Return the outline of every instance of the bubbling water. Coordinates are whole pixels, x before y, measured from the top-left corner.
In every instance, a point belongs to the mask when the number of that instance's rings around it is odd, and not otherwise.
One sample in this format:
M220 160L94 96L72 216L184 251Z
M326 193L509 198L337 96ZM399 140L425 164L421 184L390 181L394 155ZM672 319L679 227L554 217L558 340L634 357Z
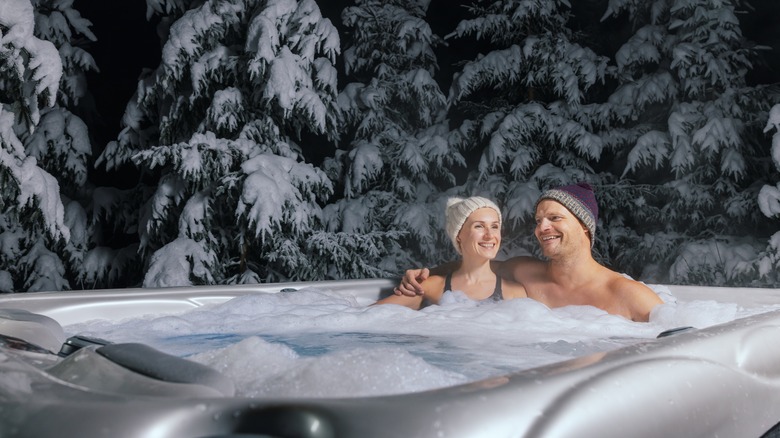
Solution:
M735 304L710 301L677 302L665 286L651 286L665 302L652 312L650 323L636 323L589 306L570 306L553 309L531 299L479 303L470 300L460 292L447 292L439 304L416 311L396 305L365 306L352 297L336 291L314 287L292 292L244 295L220 304L205 306L177 315L151 315L115 323L97 320L64 327L67 333L94 336L114 342L141 342L163 351L211 366L234 380L239 397L353 397L414 392L455 385L557 362L593 353L612 350L656 337L663 330L684 326L703 328L760 312L755 309L743 309Z

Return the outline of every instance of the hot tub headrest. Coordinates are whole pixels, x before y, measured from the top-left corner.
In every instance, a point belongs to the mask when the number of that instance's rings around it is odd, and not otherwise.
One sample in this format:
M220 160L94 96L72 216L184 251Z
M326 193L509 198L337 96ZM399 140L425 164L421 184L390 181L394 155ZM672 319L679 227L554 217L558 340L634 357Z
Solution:
M65 339L65 335L63 330L59 323L53 319L44 315L33 313L23 309L9 308L0 308L0 334L20 339L43 348L50 352L57 352Z
M232 396L235 392L235 386L232 380L216 370L204 365L182 358L164 353L144 344L136 343L125 343L123 344L109 344L96 349L97 353L117 364L143 375L167 382L178 383L195 383L213 388L228 396Z

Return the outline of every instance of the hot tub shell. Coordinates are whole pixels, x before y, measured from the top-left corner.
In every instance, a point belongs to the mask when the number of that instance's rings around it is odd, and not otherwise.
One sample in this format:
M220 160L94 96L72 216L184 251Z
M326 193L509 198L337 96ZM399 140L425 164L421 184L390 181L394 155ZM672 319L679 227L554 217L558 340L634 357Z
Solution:
M170 382L146 376L117 364L91 346L66 359L55 355L0 346L0 370L7 375L19 375L19 386L0 384L0 437L211 437L235 435L294 437L644 437L674 436L695 437L760 437L770 432L780 420L780 311L771 311L702 329L688 330L614 350L458 386L404 395L329 399L264 399L232 397L208 381ZM246 294L279 292L315 286L338 290L369 304L393 288L393 280L352 280L330 282L97 291L17 294L0 296L0 309L31 312L42 319L0 324L0 334L22 339L42 324L45 334L34 339L51 351L59 340L55 324L63 326L98 318L116 321L145 314L176 313ZM779 289L727 288L668 286L679 301L710 299L748 307L780 303Z

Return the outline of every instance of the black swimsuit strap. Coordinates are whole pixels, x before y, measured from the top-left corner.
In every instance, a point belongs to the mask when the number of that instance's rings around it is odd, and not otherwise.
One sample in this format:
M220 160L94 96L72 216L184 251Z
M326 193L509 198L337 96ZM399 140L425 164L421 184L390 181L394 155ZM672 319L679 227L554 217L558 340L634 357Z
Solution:
M445 278L444 292L451 291L452 289L451 285L452 273L448 273L446 277Z
M500 276L496 275L496 283L493 294L484 300L493 300L498 301L503 300L502 287L502 280ZM451 291L452 289L451 285L452 273L448 273L445 279L444 289L443 292Z
M496 274L496 283L493 294L487 299L497 300L495 301L503 300L502 287L502 280L500 276Z

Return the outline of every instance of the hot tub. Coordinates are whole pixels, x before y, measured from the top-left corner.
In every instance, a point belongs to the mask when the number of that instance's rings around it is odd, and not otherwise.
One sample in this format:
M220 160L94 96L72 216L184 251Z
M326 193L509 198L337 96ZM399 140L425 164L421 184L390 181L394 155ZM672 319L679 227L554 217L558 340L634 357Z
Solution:
M0 296L0 437L215 437L224 436L303 437L649 437L670 436L699 437L758 437L776 434L780 412L780 310L768 311L705 328L670 331L630 346L464 384L416 393L366 397L257 399L234 396L233 384L214 370L136 343L115 344L92 338L66 338L61 327L96 317L116 321L150 312L172 314L229 300L242 295L297 290L312 283L287 283L262 285L17 294ZM668 286L680 301L707 299L755 307L780 304L780 290ZM390 280L353 280L317 283L352 295L367 305L393 288Z

